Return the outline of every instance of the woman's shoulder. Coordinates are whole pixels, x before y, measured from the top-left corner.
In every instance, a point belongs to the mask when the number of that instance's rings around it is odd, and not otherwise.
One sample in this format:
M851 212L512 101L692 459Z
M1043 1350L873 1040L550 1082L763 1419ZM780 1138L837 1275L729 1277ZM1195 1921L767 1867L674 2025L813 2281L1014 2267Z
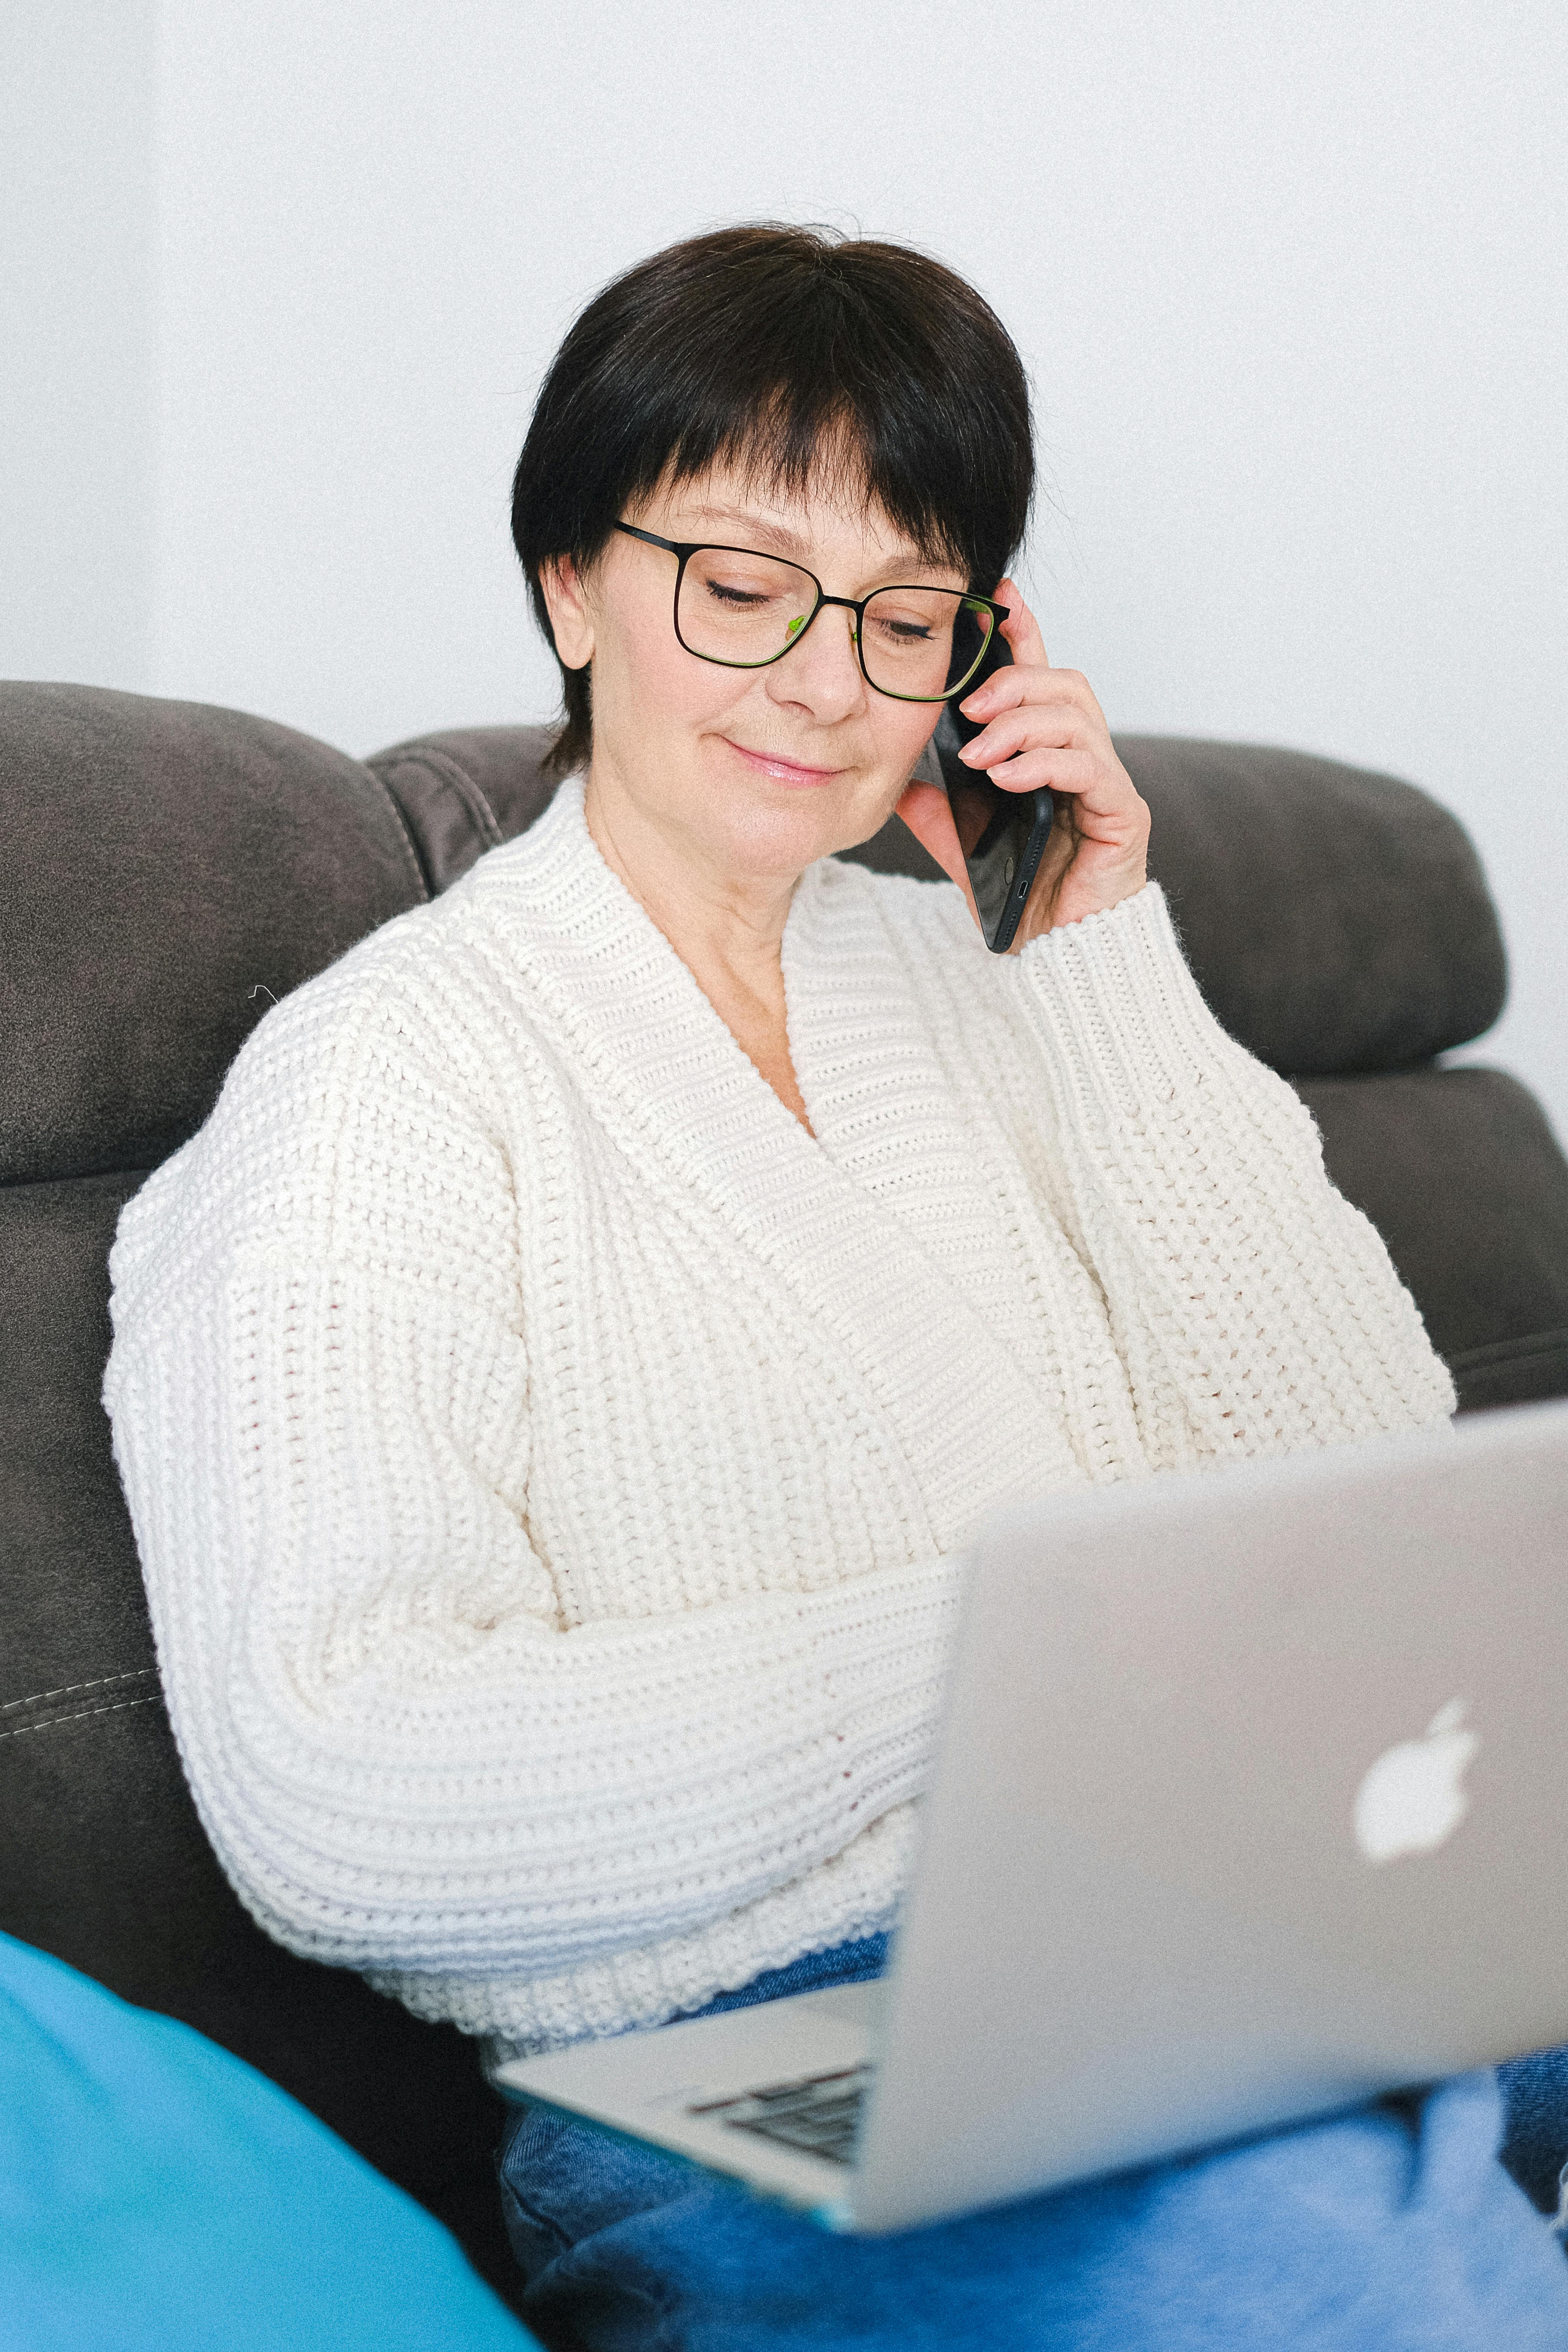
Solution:
M374 1092L396 1080L399 1070L423 1055L434 1057L456 1079L464 1066L462 1047L480 1009L475 985L479 966L474 924L461 906L440 899L393 918L264 1013L226 1076L220 1104L243 1096L257 1110L289 1104L298 1116L350 1088Z
M329 1070L370 1087L395 1078L399 1066L424 1049L431 1053L450 1086L459 1086L469 1060L465 1047L480 1048L498 1024L512 1034L527 1016L525 974L530 942L549 940L561 891L561 826L552 808L524 835L488 853L468 874L439 896L385 922L265 1013L231 1069L230 1077L262 1092L302 1066L320 1077Z
M118 1326L134 1296L187 1285L202 1267L280 1253L292 1262L326 1250L353 1257L416 1202L423 1202L433 1228L432 1262L469 1225L504 1224L511 1181L500 1110L527 1079L521 1032L528 1017L494 945L495 919L477 873L435 901L394 918L266 1011L234 1060L205 1125L156 1171L123 1212L111 1262Z

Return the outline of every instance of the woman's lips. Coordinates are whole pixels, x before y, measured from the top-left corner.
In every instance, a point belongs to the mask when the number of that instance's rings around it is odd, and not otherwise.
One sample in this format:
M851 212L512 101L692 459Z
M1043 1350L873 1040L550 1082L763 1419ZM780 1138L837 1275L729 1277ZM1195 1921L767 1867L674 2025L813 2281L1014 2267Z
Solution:
M805 788L820 786L832 781L840 772L835 769L814 767L774 754L753 751L726 737L725 741L752 768L787 786Z

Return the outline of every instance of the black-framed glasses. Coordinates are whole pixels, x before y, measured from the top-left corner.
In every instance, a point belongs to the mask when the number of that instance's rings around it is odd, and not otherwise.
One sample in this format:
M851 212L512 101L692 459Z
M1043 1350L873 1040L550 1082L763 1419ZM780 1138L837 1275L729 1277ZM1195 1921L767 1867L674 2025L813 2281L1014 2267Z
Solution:
M862 674L872 689L893 699L939 703L960 694L973 677L1009 607L970 593L914 585L881 587L861 601L829 595L805 567L758 551L700 542L676 542L618 520L616 530L678 558L674 601L674 628L679 645L697 657L724 667L749 669L770 666L795 649L825 606L841 606L854 615L852 636Z

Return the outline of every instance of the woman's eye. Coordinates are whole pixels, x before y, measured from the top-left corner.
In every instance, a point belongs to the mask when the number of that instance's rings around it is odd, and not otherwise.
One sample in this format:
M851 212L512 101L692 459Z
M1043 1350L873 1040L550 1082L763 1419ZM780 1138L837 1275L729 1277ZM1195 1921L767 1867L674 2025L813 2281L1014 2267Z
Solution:
M710 579L706 583L709 594L716 601L731 607L752 609L769 601L768 593L761 589L748 588Z

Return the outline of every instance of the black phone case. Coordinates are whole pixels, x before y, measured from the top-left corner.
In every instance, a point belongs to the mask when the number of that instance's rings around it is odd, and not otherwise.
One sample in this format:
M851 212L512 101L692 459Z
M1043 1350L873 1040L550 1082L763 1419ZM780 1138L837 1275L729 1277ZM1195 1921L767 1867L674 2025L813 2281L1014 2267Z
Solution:
M964 719L955 703L948 704L937 730L935 746L986 946L995 954L1010 949L1054 824L1055 801L1048 788L1014 794L991 782L984 772L967 769L956 756L961 748L983 731L980 724ZM996 670L1012 663L1011 650L998 630L993 646L965 693L971 693Z

